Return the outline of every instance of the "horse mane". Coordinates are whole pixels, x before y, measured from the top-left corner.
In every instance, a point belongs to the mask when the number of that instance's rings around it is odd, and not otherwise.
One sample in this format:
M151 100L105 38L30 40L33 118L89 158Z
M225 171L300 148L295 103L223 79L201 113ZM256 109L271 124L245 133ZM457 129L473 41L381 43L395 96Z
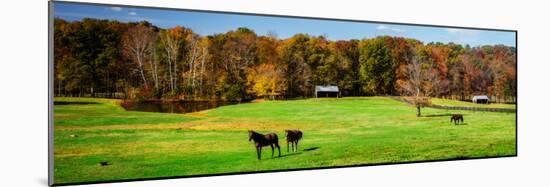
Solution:
M254 135L258 135L261 133L258 133L252 130L248 130L248 132Z
M252 130L247 131L250 133L250 137L253 139L259 138L260 137L264 135L262 134L261 134Z

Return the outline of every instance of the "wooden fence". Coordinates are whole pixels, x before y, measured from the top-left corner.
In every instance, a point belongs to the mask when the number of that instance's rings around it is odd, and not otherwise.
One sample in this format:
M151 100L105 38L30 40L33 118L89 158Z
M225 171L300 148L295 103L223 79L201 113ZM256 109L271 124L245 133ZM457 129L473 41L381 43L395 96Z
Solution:
M93 95L89 93L83 94L56 94L53 96L58 97L89 97L104 98L121 99L125 98L126 95L124 93L120 92L115 92L117 93L94 93L94 96L91 96Z
M516 113L516 109L508 108L487 108L477 107L457 106L451 106L435 105L433 104L429 106L428 107L432 108L450 110L465 110L474 111L493 112L499 112L512 113ZM389 98L391 98L398 101L404 102L411 105L414 103L409 103L411 102L407 100L397 96L392 96Z
M516 109L506 108L487 108L475 107L457 106L449 106L433 105L433 104L429 107L433 108L451 110L464 110L475 111L494 112L498 112L515 113L516 111Z

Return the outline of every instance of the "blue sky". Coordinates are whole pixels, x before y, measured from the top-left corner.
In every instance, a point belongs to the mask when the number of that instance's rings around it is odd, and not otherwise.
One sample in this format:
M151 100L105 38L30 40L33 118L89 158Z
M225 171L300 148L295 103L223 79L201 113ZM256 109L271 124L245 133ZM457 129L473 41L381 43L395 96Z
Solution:
M425 43L434 42L440 42L447 43L452 42L464 45L468 44L473 46L502 44L515 47L515 33L511 32L468 29L462 29L406 25L339 21L274 17L202 12L175 10L156 9L94 5L54 2L54 17L60 18L71 21L80 20L87 17L91 18L115 20L123 22L132 22L146 20L162 28L170 28L178 25L186 27L201 35L209 35L217 33L224 33L230 30L234 30L239 27L246 27L252 29L259 35L265 35L269 33L274 33L280 38L284 39L298 33L304 33L317 36L324 35L331 40L344 40L370 38L382 35L398 36L417 39Z

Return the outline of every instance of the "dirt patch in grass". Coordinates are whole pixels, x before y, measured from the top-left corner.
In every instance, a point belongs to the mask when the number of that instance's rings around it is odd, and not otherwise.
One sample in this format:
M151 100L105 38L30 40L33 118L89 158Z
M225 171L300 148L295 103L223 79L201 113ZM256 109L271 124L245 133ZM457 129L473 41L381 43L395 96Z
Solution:
M250 120L246 119L235 121L234 120L226 122L220 122L216 118L216 120L203 121L196 123L190 128L196 130L212 130L235 131L245 131L249 130L262 131L282 131L286 129L298 129L305 130L316 129L319 127L316 125L304 125L296 123L297 124L292 124L284 122L268 122L262 121L254 122L254 120Z
M196 117L206 117L206 115L202 110L201 112L196 112L184 114L187 116Z

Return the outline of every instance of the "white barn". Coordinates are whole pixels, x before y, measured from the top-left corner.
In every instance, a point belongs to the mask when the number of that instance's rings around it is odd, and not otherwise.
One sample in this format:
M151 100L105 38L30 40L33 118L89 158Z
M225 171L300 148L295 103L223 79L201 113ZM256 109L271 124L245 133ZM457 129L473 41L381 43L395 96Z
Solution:
M472 102L475 103L483 103L488 104L489 102L489 97L485 95L477 95L472 97Z
M339 95L339 90L338 86L324 86L319 85L315 86L315 95L317 98L322 97L338 97Z

